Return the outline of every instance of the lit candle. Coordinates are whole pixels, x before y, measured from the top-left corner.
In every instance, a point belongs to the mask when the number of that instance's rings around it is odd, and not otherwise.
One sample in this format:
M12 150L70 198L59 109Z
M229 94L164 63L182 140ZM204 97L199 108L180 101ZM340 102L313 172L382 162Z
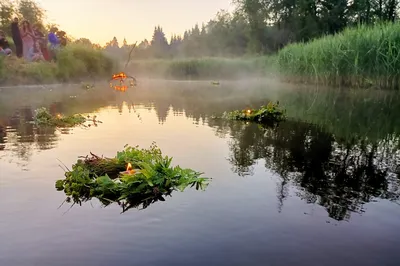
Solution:
M127 171L120 172L120 174L125 175L130 175L135 173L136 172L132 167L131 163L128 163L126 170Z

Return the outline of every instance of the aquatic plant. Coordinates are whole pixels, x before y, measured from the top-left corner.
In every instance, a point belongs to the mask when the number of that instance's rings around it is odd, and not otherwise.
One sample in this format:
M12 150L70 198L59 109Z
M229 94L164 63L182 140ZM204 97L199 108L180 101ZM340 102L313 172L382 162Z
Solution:
M100 157L92 153L82 159L78 159L77 163L72 166L72 170L65 171L65 179L56 181L56 189L60 191L64 191L67 196L67 201L72 201L79 204L97 197L105 206L115 202L123 206L123 212L130 208L142 206L144 208L158 200L164 200L163 196L170 195L174 190L178 190L182 191L189 186L204 190L208 184L209 178L199 177L203 174L190 169L184 169L179 166L171 166L172 158L162 155L161 151L154 142L148 149L139 149L139 146L131 147L126 145L123 151L118 152L114 158L108 158Z
M54 116L44 107L42 107L35 110L35 115L34 120L37 125L51 126L62 127L70 127L82 124L87 120L84 116L78 114L78 115L63 116L60 114Z
M285 110L279 109L279 102L275 103L270 102L266 106L262 106L258 109L251 109L237 110L230 112L223 112L222 118L226 119L235 120L253 121L255 122L268 124L282 121L286 118L285 114Z

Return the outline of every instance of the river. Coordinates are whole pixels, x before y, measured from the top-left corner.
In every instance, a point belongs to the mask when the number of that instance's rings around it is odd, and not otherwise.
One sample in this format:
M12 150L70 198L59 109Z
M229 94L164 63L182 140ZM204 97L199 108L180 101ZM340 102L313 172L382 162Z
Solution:
M327 89L280 86L272 83L222 82L218 85L207 82L146 81L125 92L116 92L101 83L88 91L78 86L2 89L0 101L0 266L56 266L83 265L87 266L132 265L333 265L398 265L400 240L400 123L398 117L400 106L400 95L381 91L340 91ZM95 199L80 206L63 203L65 195L54 188L55 180L64 178L61 163L69 167L81 156L91 153L112 157L126 145L148 147L155 141L164 154L173 157L173 163L202 172L213 180L204 192L189 188L182 192L175 191L162 202L157 202L142 210L134 209L121 213L121 206L114 204L104 207ZM287 109L289 119L276 127L265 127L254 124L212 118L225 111L259 106L269 101L278 101ZM37 127L31 123L35 108L45 106L55 113L80 113L97 116L99 123L67 129Z

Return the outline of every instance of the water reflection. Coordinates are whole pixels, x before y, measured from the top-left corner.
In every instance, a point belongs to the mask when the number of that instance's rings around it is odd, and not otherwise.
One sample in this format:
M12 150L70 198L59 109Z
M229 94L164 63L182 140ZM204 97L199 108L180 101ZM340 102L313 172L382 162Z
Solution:
M102 207L106 207L110 206L114 204L118 204L121 209L121 213L124 213L132 209L137 209L142 210L146 209L153 204L161 201L165 201L165 197L172 197L173 190L170 190L162 194L154 195L154 193L145 194L140 196L128 198L126 201L113 201L103 198L96 198L102 205ZM67 212L77 204L81 207L84 202L90 202L94 198L87 195L81 194L83 195L79 195L79 199L71 199L71 197L67 197L64 201L60 206L61 207L66 203L71 203L70 208L65 212Z
M14 114L6 119L3 119L3 122L0 126L0 146L2 150L5 150L7 144L7 149L16 154L16 156L24 161L29 161L29 159L32 154L32 149L44 150L54 148L59 138L56 128L48 127L37 127L33 122L33 111L31 107L22 107L15 110Z
M3 92L4 98L0 98L0 106L5 107L0 114L0 150L4 150L9 151L19 159L24 162L29 162L34 150L48 150L56 147L61 135L65 135L70 134L73 129L69 128L59 128L42 126L38 127L33 123L34 110L39 107L43 106L48 108L51 114L55 115L60 113L67 114L71 114L87 112L91 112L111 102L115 99L115 95L105 90L101 90L101 93L94 91L83 91L74 87L68 88L70 92L61 90L56 92L47 90L43 91L39 90L35 91L18 91L18 89L8 92ZM70 97L70 94L79 94L79 98L74 97ZM88 126L96 126L98 125L94 122ZM21 95L25 95L21 100Z
M278 174L280 178L277 186L278 210L282 209L289 192L289 187L298 187L297 196L309 203L317 204L325 208L331 218L338 220L349 220L352 212L362 213L364 203L384 198L393 202L399 202L400 129L396 119L400 109L399 94L345 94L329 91L316 93L292 91L282 91L278 93L259 88L245 90L237 87L193 87L176 83L174 86L148 86L144 88L136 88L125 93L118 93L101 90L75 98L63 97L45 103L55 113L72 113L93 112L102 107L111 106L117 108L119 113L124 112L126 105L129 112L134 112L139 118L141 112L154 111L159 123L168 123L169 114L188 117L196 123L206 124L215 129L215 134L220 137L230 136L229 146L232 171L241 176L253 175L253 168L256 163L264 162L265 168ZM28 161L34 149L44 150L54 148L59 140L60 135L70 131L51 128L37 128L30 123L35 105L9 108L7 115L0 115L0 150L12 150L18 158ZM289 116L298 119L285 122L276 127L266 128L255 124L211 119L210 115L219 114L228 110L257 107L269 100L278 100L288 108Z
M313 124L294 121L287 121L274 128L266 128L252 123L248 124L218 120L210 120L210 126L216 127L219 132L229 132L232 138L229 144L231 152L229 160L233 167L233 171L243 176L252 174L252 166L262 159L265 163L266 168L278 174L281 178L281 182L278 186L278 198L280 202L280 209L283 205L283 201L287 196L287 187L293 185L299 187L298 196L309 203L315 203L324 207L332 218L338 220L349 220L351 212L362 212L364 203L370 202L377 198L390 200L398 203L400 194L400 181L397 174L400 157L400 153L398 147L399 137L390 137L375 143L370 143L363 139L354 139L350 142L336 141L332 134Z

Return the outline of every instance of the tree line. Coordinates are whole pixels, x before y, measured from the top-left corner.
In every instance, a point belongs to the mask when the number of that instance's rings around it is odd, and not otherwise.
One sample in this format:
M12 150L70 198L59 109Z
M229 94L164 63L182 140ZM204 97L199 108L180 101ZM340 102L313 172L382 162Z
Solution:
M211 20L201 25L195 25L181 34L172 35L168 40L161 26L155 26L151 40L146 39L140 42L133 51L132 57L137 59L156 58L178 58L182 57L219 56L227 57L274 53L289 43L295 42L306 41L325 35L338 33L347 27L351 27L361 24L373 25L380 22L394 22L400 17L400 0L233 0L236 7L235 11L230 13L222 10ZM2 0L0 7L0 28L8 32L11 21L14 15L25 18L31 22L42 22L46 14L33 0L21 0L14 4L8 0ZM111 41L102 47L86 38L82 38L73 41L86 45L105 50L109 54L122 58L126 58L132 48L132 44L128 44L125 39L120 44L115 36Z
M324 35L337 33L346 28L362 24L372 25L381 22L393 22L398 19L400 11L399 0L292 0L235 0L239 12L245 16L248 22L250 38L250 47L256 52L266 52L273 51L291 42L307 41Z
M164 58L214 56L238 56L274 53L289 43L298 42L305 42L326 35L338 33L348 27L353 27L361 24L372 25L382 22L394 22L400 17L400 0L256 0L233 0L236 7L235 11L231 13L224 11L218 12L216 16L207 23L200 26L196 25L190 29L186 30L182 35L173 35L168 41L161 26L155 27L151 41L143 40L134 51L134 57L139 59L150 58ZM119 51L121 55L125 55L131 46L125 43L120 47L115 37L105 48L115 53Z

